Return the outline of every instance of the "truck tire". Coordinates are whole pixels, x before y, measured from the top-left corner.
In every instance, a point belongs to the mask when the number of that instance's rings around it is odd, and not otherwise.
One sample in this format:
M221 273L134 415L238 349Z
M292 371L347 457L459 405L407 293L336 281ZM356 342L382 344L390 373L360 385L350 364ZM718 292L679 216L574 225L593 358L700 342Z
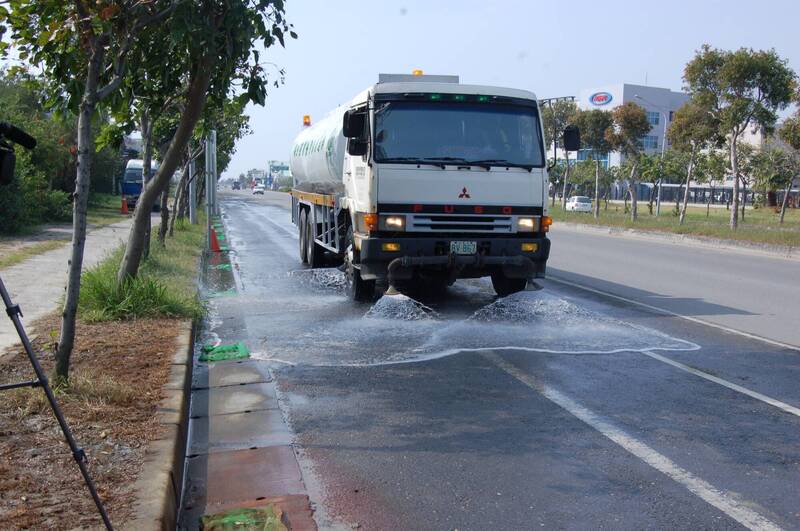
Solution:
M375 286L375 280L363 280L360 274L360 270L353 265L359 260L354 245L353 227L348 227L345 245L344 261L345 283L346 290L348 297L357 302L369 302L374 298Z
M308 264L306 239L307 237L307 212L305 208L300 208L299 221L298 220L299 242L299 250L301 262L304 264Z
M526 278L508 278L500 271L491 274L492 284L497 296L504 297L517 292L525 290L528 282Z
M322 266L324 262L324 249L315 243L315 223L309 218L307 221L307 225L306 246L307 244L306 257L309 265L313 268L317 268Z

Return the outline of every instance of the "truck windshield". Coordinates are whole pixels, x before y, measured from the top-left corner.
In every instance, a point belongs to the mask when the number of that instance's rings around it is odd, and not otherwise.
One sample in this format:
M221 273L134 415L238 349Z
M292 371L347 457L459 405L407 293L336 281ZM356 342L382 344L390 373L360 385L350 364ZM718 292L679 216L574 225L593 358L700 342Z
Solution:
M141 183L142 181L143 173L141 169L126 169L124 176L124 182L133 183Z
M514 105L429 102L393 101L378 104L375 114L375 142L374 157L377 162L407 162L474 163L528 167L544 167L544 161L537 110L533 107Z

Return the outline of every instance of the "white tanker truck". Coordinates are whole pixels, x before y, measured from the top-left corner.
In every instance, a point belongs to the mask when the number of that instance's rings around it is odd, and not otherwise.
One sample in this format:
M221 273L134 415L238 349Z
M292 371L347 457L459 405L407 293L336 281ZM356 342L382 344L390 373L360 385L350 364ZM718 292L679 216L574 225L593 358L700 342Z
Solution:
M457 279L490 276L495 290L500 296L524 289L529 279L544 277L550 246L546 233L552 221L547 215L548 180L542 130L536 96L525 90L460 84L457 76L403 75L381 74L377 82L312 126L305 128L292 144L291 168L295 181L292 193L292 219L299 229L300 259L314 268L322 265L327 252L343 261L349 295L356 300L372 300L377 282L420 281L446 287ZM577 151L580 140L575 129L564 133L565 148Z

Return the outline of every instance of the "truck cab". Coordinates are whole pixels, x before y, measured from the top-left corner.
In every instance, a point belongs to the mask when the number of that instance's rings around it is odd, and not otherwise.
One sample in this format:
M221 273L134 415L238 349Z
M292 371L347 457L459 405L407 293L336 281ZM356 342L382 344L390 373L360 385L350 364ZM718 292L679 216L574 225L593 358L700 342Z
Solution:
M376 281L398 282L422 279L443 285L452 284L456 279L490 276L497 294L504 295L524 289L529 279L544 277L550 248L547 232L551 222L547 210L548 181L542 128L535 94L516 89L461 84L456 76L381 75L378 82L332 114L341 118L340 137L322 143L323 155L336 167L336 145L344 137L341 160L343 192L336 197L349 226L341 252L352 291L369 294Z

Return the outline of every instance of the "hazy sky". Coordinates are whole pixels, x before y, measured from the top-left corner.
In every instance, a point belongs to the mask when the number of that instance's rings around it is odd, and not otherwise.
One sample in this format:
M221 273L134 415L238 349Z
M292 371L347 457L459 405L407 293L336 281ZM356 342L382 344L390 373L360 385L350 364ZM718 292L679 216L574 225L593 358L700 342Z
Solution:
M625 82L680 89L683 66L704 42L720 48L774 48L800 73L800 3L796 0L677 0L647 1L599 0L545 1L479 0L337 0L286 0L286 13L300 37L286 42L286 49L271 48L265 57L286 70L286 82L280 89L271 88L265 107L249 107L253 134L240 141L226 175L232 177L251 168L265 168L269 159L287 160L292 140L301 128L302 115L309 114L316 120L377 80L378 73L409 73L418 67L428 74L458 74L465 83L498 85L531 90L540 97L575 95L580 89L612 83Z

